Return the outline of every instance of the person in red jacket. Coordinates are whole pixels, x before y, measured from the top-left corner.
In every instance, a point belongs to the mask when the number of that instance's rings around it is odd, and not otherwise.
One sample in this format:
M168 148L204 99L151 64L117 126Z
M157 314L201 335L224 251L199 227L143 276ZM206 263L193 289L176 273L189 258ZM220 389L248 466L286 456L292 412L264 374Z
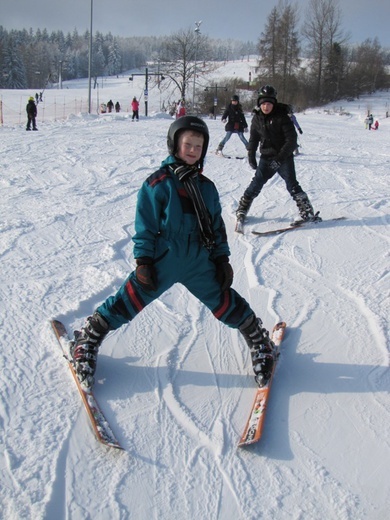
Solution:
M139 120L139 103L136 98L137 97L133 97L132 104L131 102L131 107L133 112L132 116L132 120L133 122L135 118L138 122Z
M176 118L178 118L182 117L186 115L185 101L184 100L180 100L177 106Z
M374 124L371 128L371 129L376 130L379 128L379 122L377 119Z

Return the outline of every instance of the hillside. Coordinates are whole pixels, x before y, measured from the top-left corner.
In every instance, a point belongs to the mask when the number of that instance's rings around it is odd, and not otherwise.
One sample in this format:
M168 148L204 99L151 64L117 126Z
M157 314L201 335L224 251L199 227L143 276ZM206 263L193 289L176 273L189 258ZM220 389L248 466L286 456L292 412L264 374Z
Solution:
M79 327L96 306L115 291L134 266L131 241L137 192L142 182L166 156L166 135L171 119L158 111L159 97L150 94L151 116L132 124L128 112L97 117L78 110L63 119L47 117L39 122L39 132L25 132L23 121L0 126L1 203L0 246L2 272L0 308L2 331L0 354L0 497L3 519L51 519L266 520L387 520L390 508L388 470L390 464L389 337L389 120L384 117L390 101L387 93L300 114L302 154L295 159L299 180L324 218L345 215L346 221L332 222L270 238L255 238L251 229L266 229L292 221L298 213L280 178L271 179L253 205L244 237L234 234L234 210L253 173L246 161L224 160L211 153L225 132L221 121L207 120L212 138L205 173L214 180L220 192L235 272L234 287L248 300L269 329L282 318L288 325L261 444L246 450L236 448L255 391L247 348L236 331L224 327L182 287L175 286L127 326L110 334L100 351L95 392L125 451L109 450L96 443L72 380L48 323L54 316L64 321L70 330ZM129 101L135 92L126 82L104 84L104 97ZM379 131L366 131L363 122L368 109L380 123ZM77 84L60 92L69 100L87 95ZM225 148L234 155L243 155L243 145L234 135ZM23 96L23 102L31 93L1 91L3 101ZM47 105L57 92L46 92Z

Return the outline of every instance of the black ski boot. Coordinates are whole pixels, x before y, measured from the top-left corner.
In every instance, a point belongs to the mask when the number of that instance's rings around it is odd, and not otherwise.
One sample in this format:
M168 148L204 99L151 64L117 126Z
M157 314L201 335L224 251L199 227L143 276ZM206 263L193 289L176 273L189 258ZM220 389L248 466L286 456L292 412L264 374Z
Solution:
M293 199L296 203L301 217L301 221L308 222L313 221L313 222L323 220L318 216L320 212L314 213L312 205L306 193L302 191L294 195L293 194Z
M237 220L242 221L244 221L253 201L253 199L248 198L243 195L240 200L239 203L236 213Z
M247 343L250 349L251 353L253 368L255 375L255 380L259 387L263 386L267 383L271 376L275 361L275 346L269 337L268 331L262 327L262 321L253 314L247 319L239 329Z
M92 316L88 317L84 326L80 331L75 331L75 339L70 349L70 353L74 364L74 368L81 385L86 389L90 389L94 383L94 374L96 369L98 350L104 338L109 331L109 325L99 313L95 312Z

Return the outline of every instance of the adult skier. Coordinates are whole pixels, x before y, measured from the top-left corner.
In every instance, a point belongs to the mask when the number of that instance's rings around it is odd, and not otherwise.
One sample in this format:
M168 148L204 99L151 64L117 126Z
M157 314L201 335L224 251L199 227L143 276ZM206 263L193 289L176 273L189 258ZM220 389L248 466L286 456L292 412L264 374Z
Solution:
M32 126L32 130L36 131L38 130L36 124L37 111L37 107L34 100L34 97L30 96L28 102L26 106L27 118L27 123L26 130L29 131L31 130L31 124Z

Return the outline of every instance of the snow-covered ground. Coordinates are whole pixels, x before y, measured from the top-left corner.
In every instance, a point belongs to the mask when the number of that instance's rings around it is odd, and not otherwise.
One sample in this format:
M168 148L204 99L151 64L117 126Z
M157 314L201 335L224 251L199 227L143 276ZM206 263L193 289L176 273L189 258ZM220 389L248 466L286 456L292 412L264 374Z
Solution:
M72 331L108 296L115 292L134 264L131 241L137 190L166 156L166 135L171 119L158 112L159 96L150 92L150 116L132 124L128 112L99 116L77 112L62 121L47 114L36 132L25 132L25 120L0 126L1 204L0 237L1 270L0 489L2 519L50 519L274 520L388 520L390 508L389 292L390 120L385 118L390 94L380 94L297 115L304 132L300 138L302 154L295 159L299 180L324 219L344 215L347 219L268 238L256 238L250 231L286 224L298 214L279 176L268 183L253 205L244 237L234 234L234 209L253 173L245 161L221 159L209 153L205 172L219 187L235 270L234 286L251 304L269 329L280 318L289 324L261 443L245 450L236 447L254 396L254 385L247 348L237 332L223 326L179 285L174 287L125 327L111 334L101 347L95 393L125 451L108 450L96 442L78 394L49 325L50 318L57 317ZM129 103L135 93L126 78L104 87L108 98ZM224 124L210 119L211 152L224 134ZM366 131L363 120L368 109L380 123L379 131ZM3 103L9 105L12 97L23 96L23 109L30 92L1 91ZM243 145L234 135L225 148L234 155L244 155ZM70 83L61 93L69 99L83 96ZM45 91L46 104L58 91Z

